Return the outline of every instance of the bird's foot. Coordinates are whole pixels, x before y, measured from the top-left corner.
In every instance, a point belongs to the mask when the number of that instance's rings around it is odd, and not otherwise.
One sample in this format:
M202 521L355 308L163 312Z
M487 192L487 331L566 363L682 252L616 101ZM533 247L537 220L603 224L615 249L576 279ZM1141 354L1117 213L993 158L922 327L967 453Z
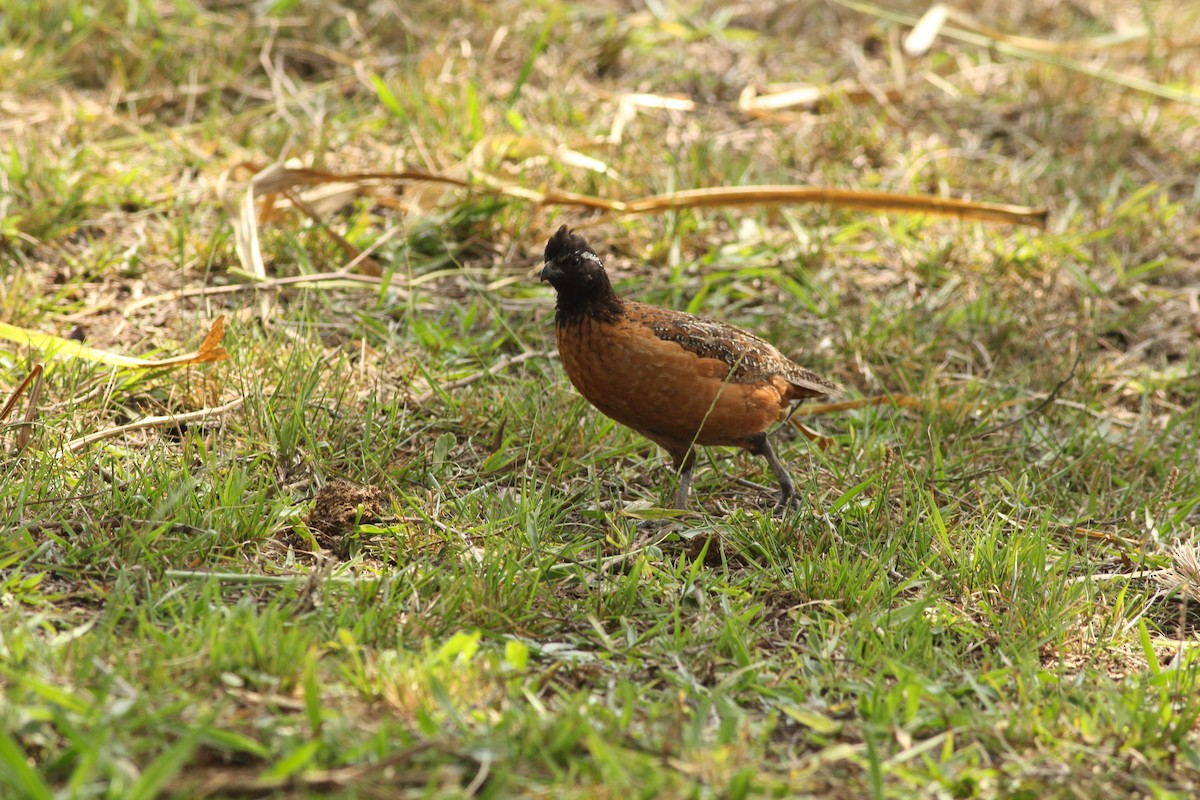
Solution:
M799 494L793 490L789 491L785 488L779 499L776 503L773 510L775 513L784 514L789 511L798 510L802 504Z

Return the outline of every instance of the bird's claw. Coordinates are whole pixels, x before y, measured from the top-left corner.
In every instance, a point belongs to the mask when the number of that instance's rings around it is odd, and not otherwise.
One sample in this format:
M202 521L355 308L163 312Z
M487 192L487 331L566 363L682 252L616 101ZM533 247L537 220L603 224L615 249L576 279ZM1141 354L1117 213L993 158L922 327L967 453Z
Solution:
M792 492L784 492L774 506L773 511L780 514L785 513L790 510L798 510L801 506L801 499L798 493Z

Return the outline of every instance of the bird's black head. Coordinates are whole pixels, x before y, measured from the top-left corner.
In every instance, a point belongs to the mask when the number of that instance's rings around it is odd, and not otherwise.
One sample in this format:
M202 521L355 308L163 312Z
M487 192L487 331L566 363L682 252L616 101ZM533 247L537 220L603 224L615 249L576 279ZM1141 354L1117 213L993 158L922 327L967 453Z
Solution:
M621 310L621 302L612 289L609 279L600 259L584 238L571 232L564 224L548 241L544 254L544 266L540 274L541 280L551 283L558 293L557 319L560 324L585 316L610 320Z
M552 284L559 293L586 293L600 283L607 284L606 274L600 259L584 238L569 231L568 226L564 225L548 240L544 253L544 265L541 275L541 280Z

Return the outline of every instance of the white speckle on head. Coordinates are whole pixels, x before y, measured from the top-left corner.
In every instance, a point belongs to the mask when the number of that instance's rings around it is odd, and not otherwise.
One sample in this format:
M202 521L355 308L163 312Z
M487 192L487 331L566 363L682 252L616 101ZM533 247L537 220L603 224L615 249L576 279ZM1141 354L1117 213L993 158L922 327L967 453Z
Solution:
M578 256L582 258L587 259L596 263L597 264L601 264L600 258L594 253L587 251L577 251Z

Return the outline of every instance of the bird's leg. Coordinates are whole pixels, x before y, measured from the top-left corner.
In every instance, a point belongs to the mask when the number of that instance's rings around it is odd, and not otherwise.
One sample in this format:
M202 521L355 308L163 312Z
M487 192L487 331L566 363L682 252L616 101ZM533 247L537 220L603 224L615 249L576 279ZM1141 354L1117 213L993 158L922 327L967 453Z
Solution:
M766 433L764 432L759 434L751 440L756 453L764 457L778 480L781 488L781 497L775 508L780 509L799 504L799 498L797 494L795 485L786 467L777 457Z
M798 401L792 402L785 417L779 425L779 428L785 427L790 421L792 417L803 402L803 397Z
M682 456L672 452L675 470L678 475L679 482L674 503L675 508L686 511L690 491L693 469L696 457L694 447L689 446Z

